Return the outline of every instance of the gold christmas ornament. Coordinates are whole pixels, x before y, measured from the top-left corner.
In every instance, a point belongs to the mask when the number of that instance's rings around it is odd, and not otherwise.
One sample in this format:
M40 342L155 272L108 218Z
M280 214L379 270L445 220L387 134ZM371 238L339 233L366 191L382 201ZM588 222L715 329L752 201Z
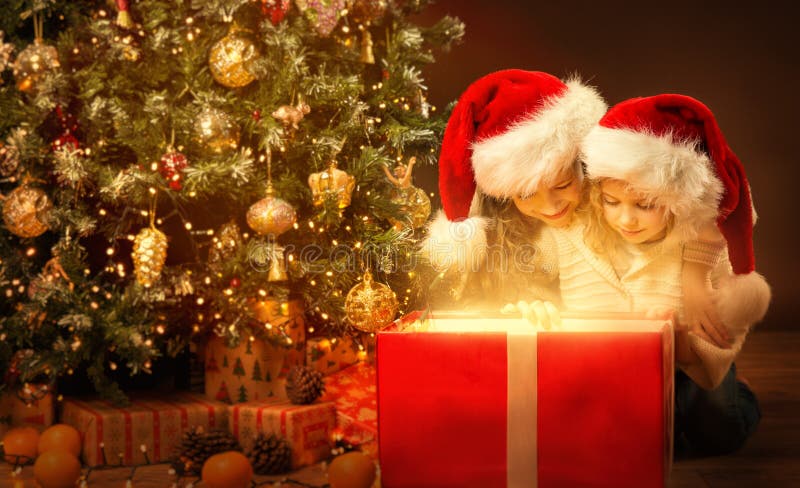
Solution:
M217 154L222 154L234 150L238 147L240 135L240 129L232 117L223 111L218 109L209 107L203 110L198 116L194 126L195 132L195 140L205 148Z
M268 282L276 282L287 281L288 277L284 252L285 252L285 248L276 244L272 248L272 258L270 264L268 275Z
M48 225L49 215L52 205L47 195L44 191L23 184L5 197L3 207L3 219L8 230L18 236L24 238L32 238L40 235L49 229Z
M219 83L230 88L239 88L247 85L257 78L249 70L251 65L259 56L258 50L253 40L246 36L245 32L235 25L230 30L228 34L212 46L209 55L209 68L214 79Z
M282 199L275 196L275 192L270 182L267 188L266 197L252 205L249 209L246 216L247 222L249 227L258 233L263 235L270 234L277 236L291 228L296 221L296 214L295 210L289 203Z
M392 174L384 165L384 171L387 177L395 186L389 198L392 202L401 206L404 212L405 218L400 219L394 218L389 219L396 229L402 229L410 224L414 228L422 227L426 223L431 211L431 202L425 191L412 185L412 174L416 158L411 157L407 166L401 163L397 165Z
M379 21L383 18L389 5L388 0L352 0L352 3L350 7L351 16L357 23L367 23Z
M366 27L362 33L361 48L361 52L360 61L366 64L375 64L375 59L373 51L373 43L370 31Z
M286 128L290 127L295 130L299 129L299 123L311 110L309 105L301 101L296 106L286 105L282 105L270 114Z
M348 319L357 329L367 332L375 332L389 325L394 319L398 310L398 301L394 292L390 287L384 284L374 282L371 273L367 270L362 282L356 285L348 292L345 302L345 311Z
M308 183L312 191L313 201L313 206L322 206L327 199L331 198L336 200L339 209L344 209L350 205L352 192L355 186L355 178L344 171L337 169L335 160L332 160L326 170L317 173L313 173L309 176Z
M37 37L32 44L27 47L20 52L15 61L13 67L13 72L17 82L17 87L19 91L26 93L35 93L38 89L37 84L47 71L52 71L60 67L60 64L56 48L45 44L42 38Z
M235 255L242 244L242 237L240 229L234 220L223 225L218 233L217 237L213 241L209 253L208 261L210 265L215 266Z
M133 251L133 258L137 282L145 287L151 287L155 282L159 280L166 258L167 252L167 238L165 234L153 226L142 229L135 237Z

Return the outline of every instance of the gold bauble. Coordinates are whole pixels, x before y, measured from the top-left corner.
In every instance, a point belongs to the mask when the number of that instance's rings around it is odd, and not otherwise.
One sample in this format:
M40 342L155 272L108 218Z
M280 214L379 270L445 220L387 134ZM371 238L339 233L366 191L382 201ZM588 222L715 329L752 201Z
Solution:
M389 218L390 222L398 229L406 227L411 224L412 228L420 228L426 223L431 211L431 202L424 190L410 185L407 189L397 189L391 197L392 202L402 206L403 213L401 218Z
M217 154L222 154L234 150L238 147L240 135L240 129L231 116L221 110L213 108L205 108L198 116L194 126L195 132L195 140L205 148Z
M367 332L374 332L388 326L394 319L398 310L398 301L394 292L390 287L384 284L374 282L370 272L366 272L363 281L355 286L349 291L345 301L345 311L348 319L357 329Z
M296 214L295 210L289 203L282 199L275 196L274 191L270 185L267 190L267 196L250 207L247 213L246 218L248 225L256 232L263 235L270 234L277 236L291 228L296 221Z
M314 206L322 206L328 198L332 198L336 200L338 208L343 209L350 205L352 192L355 186L355 178L344 171L337 169L335 161L331 161L330 166L323 172L313 173L309 176L308 183L312 191L313 201Z
M52 204L44 191L23 184L6 196L3 206L3 219L8 230L20 237L27 238L37 237L49 229L47 224Z
M228 34L212 46L209 55L209 68L214 79L219 83L227 87L234 88L243 87L257 79L249 70L251 63L258 59L259 54L255 43L240 30L233 28Z
M15 61L13 67L13 72L17 82L17 87L21 92L30 93L35 93L38 89L37 84L46 72L59 68L60 64L56 48L45 44L41 38L37 38L33 43L20 52Z
M167 238L164 233L152 227L148 227L141 230L135 237L133 251L133 258L137 282L145 287L149 287L159 280L166 259L167 251Z

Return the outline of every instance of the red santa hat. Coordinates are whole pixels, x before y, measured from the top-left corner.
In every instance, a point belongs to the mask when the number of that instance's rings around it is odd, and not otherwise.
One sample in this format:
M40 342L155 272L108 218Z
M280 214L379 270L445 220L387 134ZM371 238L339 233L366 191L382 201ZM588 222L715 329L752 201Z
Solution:
M714 219L727 242L729 257L736 279L730 280L721 296L748 297L749 311L740 313L752 321L760 320L766 311L770 294L768 286L762 277L754 272L755 264L752 235L755 218L748 181L742 164L727 143L710 109L694 98L673 93L627 100L613 106L583 140L581 151L589 178L612 178L626 181L653 199L655 203L666 206L675 216L675 229L681 238L690 239L703 223ZM740 292L730 292L736 286Z
M470 217L470 211L477 188L483 194L498 198L509 198L534 192L540 183L551 183L565 170L574 167L580 141L604 114L607 106L596 90L576 80L563 81L545 72L517 70L503 70L484 76L469 86L460 98L450 117L444 135L439 161L439 187L444 212L439 214L429 226L429 235L423 246L434 265L441 269L448 268L455 264L462 266L481 259L486 240L485 231L487 220L479 216Z

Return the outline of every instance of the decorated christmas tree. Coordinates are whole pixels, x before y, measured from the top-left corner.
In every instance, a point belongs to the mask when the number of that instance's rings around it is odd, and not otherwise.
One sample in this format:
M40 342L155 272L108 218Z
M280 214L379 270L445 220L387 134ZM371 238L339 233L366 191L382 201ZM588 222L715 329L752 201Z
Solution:
M29 381L52 381L81 367L106 397L122 398L122 392L109 377L120 366L132 373L149 372L154 358L182 351L191 340L213 332L234 344L255 334L280 342L282 326L258 320L253 301L302 301L306 326L334 337L379 328L402 312L421 305L423 292L413 252L431 208L427 194L412 184L413 165L433 165L446 118L426 101L422 67L434 61L432 48L446 48L464 33L460 21L447 17L429 27L414 25L412 17L429 3L425 0L146 0L137 1L9 0L0 4L0 70L0 192L4 197L0 244L0 355L7 385Z

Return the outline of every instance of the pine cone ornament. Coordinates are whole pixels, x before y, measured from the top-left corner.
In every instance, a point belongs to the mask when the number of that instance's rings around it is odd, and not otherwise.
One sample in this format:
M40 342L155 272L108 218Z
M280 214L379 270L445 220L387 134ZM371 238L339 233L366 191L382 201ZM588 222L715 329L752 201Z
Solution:
M289 373L286 382L286 392L290 401L295 404L309 404L316 400L325 390L322 372L303 366L294 366Z
M272 433L268 435L261 433L256 438L248 456L255 473L261 475L279 474L287 472L291 469L291 448L287 440Z
M242 449L235 437L227 431L221 430L216 430L206 433L202 427L197 427L186 432L183 436L171 463L178 474L199 474L206 460L214 454L233 450L241 453Z

